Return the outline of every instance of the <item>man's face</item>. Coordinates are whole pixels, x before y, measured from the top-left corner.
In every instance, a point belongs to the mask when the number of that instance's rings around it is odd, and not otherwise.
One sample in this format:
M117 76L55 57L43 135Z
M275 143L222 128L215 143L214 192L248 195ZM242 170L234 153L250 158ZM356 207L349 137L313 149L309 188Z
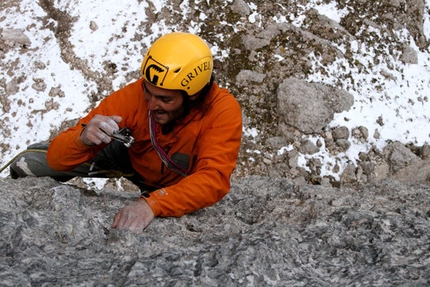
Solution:
M155 122L161 125L165 125L174 121L179 118L183 114L184 110L182 105L183 103L183 92L176 90L169 90L160 88L146 81L143 82L145 100L147 103L148 109L152 111L153 116Z

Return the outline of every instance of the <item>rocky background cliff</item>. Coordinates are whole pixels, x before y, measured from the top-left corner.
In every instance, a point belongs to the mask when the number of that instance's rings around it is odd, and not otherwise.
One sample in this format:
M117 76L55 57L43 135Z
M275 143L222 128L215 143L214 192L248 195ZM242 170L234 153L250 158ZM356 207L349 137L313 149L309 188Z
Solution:
M217 82L231 90L243 107L244 137L237 168L233 177L231 192L217 205L181 218L157 219L140 235L110 229L111 218L124 205L137 197L136 189L127 182L108 181L102 190L78 180L65 185L46 178L13 180L6 178L0 179L0 286L334 286L425 286L430 284L430 167L430 147L425 139L429 137L428 118L415 118L419 108L428 108L429 75L413 90L408 68L429 59L429 4L423 0L361 1L321 1L316 4L335 9L339 18L334 20L315 8L308 8L314 1L128 1L108 8L89 0L87 9L94 9L95 16L78 29L84 7L77 1L23 1L0 2L1 109L2 164L33 141L48 140L114 90L137 78L139 61L153 39L170 30L196 31L214 48ZM113 10L117 11L115 18L108 19L112 25L108 49L92 44L105 25L101 16ZM351 111L364 110L367 103L380 103L389 109L377 114L361 113L359 120ZM401 139L386 137L396 130L395 123L405 119L411 123ZM400 96L391 94L390 84L404 89ZM57 59L65 70L51 70ZM79 54L90 49L94 54L87 58ZM44 39L43 45L34 40L37 35ZM43 61L42 55L53 55L51 60ZM128 19L117 30L120 18ZM95 37L81 37L86 31Z

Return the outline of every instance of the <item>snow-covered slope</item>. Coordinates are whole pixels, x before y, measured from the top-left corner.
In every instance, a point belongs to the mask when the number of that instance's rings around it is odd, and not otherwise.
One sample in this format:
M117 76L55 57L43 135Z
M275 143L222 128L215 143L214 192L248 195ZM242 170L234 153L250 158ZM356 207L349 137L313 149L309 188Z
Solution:
M203 26L212 23L232 28L251 26L261 28L263 19L260 13L259 1L227 1L217 5L225 7L235 5L235 10L243 13L229 24L217 19L208 19L209 11L201 11L192 15L187 14L190 10L195 11L198 5L209 5L209 1L182 1L179 5L168 1L107 0L103 1L45 1L22 0L18 1L3 1L0 5L0 30L2 37L0 52L0 94L1 154L0 165L4 165L8 160L34 142L47 140L61 128L64 121L73 120L83 115L103 97L139 77L137 72L144 53L153 40L165 33L176 30L200 33ZM410 45L416 56L416 61L408 62L401 61L401 55L386 50L389 46L370 46L362 41L349 41L331 44L344 53L352 53L355 65L351 65L346 58L340 58L329 64L322 63L318 54L308 55L312 62L312 72L307 75L307 80L334 85L350 92L356 98L351 110L336 115L330 126L346 126L351 129L358 126L365 126L369 131L369 140L363 143L351 137L352 146L342 157L344 163L356 160L359 152L365 152L372 146L382 149L388 140L419 145L429 142L430 78L430 50L419 49L408 30L400 29L395 32L397 37ZM296 4L296 13L292 15L284 4L274 3L278 10L269 21L293 23L297 28L305 25L306 13L315 8L319 14L338 23L352 11L350 6L339 7L335 2L311 0L305 5ZM216 59L223 60L230 56L231 50L212 41L210 45ZM423 33L430 40L430 4L425 0ZM244 127L244 137L255 137L259 129L250 125ZM321 158L323 162L334 162L333 158L327 150L311 156ZM385 38L384 31L375 28L374 31L360 31L356 34L373 33ZM222 42L225 34L211 35ZM322 176L333 172L323 170ZM318 137L309 137L316 142ZM8 175L5 170L1 176Z

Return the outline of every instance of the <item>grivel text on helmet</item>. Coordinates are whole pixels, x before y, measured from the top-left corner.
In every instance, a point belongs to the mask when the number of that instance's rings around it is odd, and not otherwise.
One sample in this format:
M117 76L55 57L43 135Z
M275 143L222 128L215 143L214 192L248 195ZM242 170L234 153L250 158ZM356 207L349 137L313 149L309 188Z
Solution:
M198 76L200 74L206 71L210 71L211 69L211 62L207 61L207 62L202 63L196 67L189 73L188 72L187 76L182 79L181 84L184 87L188 86L192 80Z

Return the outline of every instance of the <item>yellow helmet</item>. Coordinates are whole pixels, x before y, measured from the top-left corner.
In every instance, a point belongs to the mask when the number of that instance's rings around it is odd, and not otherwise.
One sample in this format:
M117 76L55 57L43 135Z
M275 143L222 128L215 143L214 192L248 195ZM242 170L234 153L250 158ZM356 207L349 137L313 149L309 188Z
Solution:
M174 90L181 90L186 92L190 96L195 95L207 85L210 81L213 69L213 61L212 54L207 44L198 36L193 34L178 32L173 32L163 36L154 42L143 59L140 71L145 80L160 88Z

